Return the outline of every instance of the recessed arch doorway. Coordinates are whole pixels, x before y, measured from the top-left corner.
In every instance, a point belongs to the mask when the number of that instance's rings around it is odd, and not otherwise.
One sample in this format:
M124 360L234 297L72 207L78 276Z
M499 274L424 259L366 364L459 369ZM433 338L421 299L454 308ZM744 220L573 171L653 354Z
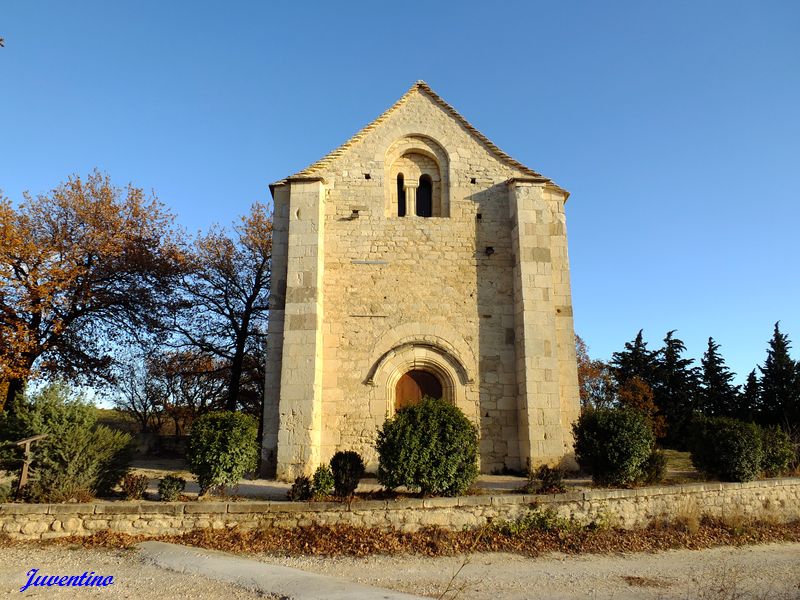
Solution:
M396 384L395 389L395 410L397 410L418 404L424 396L429 396L435 398L443 398L443 386L438 377L431 372L419 369L413 369L401 375Z

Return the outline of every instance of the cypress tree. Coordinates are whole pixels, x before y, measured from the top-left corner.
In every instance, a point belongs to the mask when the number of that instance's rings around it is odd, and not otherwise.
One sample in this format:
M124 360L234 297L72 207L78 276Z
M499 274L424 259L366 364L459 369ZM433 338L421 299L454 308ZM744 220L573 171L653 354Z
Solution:
M760 421L761 404L760 395L760 385L756 375L755 369L753 369L748 376L744 387L739 397L736 418L745 421Z
M618 384L623 385L636 376L653 388L657 366L656 353L647 349L647 344L643 339L643 330L639 330L638 334L632 342L626 342L623 351L613 353L611 363L612 371Z
M686 349L683 341L673 336L675 329L666 334L663 347L655 356L655 371L653 384L654 398L661 414L667 419L667 430L666 443L672 447L683 448L687 442L688 425L695 407L695 397L697 393L697 371L691 366L694 360L681 357Z
M800 422L800 376L798 376L798 366L791 358L789 354L790 342L788 336L780 332L779 323L775 323L773 335L769 343L765 365L759 368L762 374L761 383L762 420L765 424L778 425L785 427L796 427Z
M731 384L735 376L726 365L724 359L719 352L719 345L709 336L708 347L701 360L702 369L700 391L700 410L707 416L718 417L716 416L736 417L738 406L739 387Z

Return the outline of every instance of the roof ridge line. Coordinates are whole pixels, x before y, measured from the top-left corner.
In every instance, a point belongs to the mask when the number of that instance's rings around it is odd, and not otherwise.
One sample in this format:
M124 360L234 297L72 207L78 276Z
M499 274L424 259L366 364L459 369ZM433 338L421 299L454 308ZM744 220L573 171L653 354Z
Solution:
M407 101L414 92L419 91L426 93L431 99L454 118L470 133L490 151L503 161L529 175L543 180L559 190L567 192L550 179L521 163L502 150L476 128L451 105L435 92L431 88L424 80L417 80L398 100L376 118L363 127L347 140L307 167L271 185L271 188L290 179L309 176L341 156L352 146L361 140L383 122L394 112Z

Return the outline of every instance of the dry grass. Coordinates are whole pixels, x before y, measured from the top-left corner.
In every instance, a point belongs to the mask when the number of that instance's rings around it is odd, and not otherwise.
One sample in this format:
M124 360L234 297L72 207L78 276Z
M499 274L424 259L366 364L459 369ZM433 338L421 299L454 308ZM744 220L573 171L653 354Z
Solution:
M679 508L671 525L680 530L695 536L699 532L701 523L702 516L696 502L692 500L686 499Z
M354 556L410 554L428 556L451 556L468 554L472 552L507 552L533 556L554 552L569 554L593 553L646 552L676 549L702 549L720 546L736 546L776 542L800 542L800 522L781 524L750 521L742 524L719 519L703 518L694 532L679 527L660 525L638 530L580 528L565 530L559 529L544 531L533 529L510 533L488 528L481 534L475 531L449 531L438 528L427 528L414 533L343 526L317 526L288 529L274 528L259 530L199 530L176 536L131 536L107 531L88 537L61 538L39 543L86 547L126 548L146 539L151 539L236 553L258 553L280 555ZM0 546L22 544L7 538L0 539Z
M746 575L734 568L720 568L702 580L697 582L697 586L691 593L691 599L704 600L797 600L800 596L800 583L795 591L780 591L773 589L771 585L755 584L749 580Z
M665 588L671 586L670 582L660 579L647 577L631 576L623 576L622 579L631 586L636 587Z
M677 483L686 483L705 480L705 475L697 471L691 461L691 456L689 452L667 449L663 451L667 459L667 474L664 484Z

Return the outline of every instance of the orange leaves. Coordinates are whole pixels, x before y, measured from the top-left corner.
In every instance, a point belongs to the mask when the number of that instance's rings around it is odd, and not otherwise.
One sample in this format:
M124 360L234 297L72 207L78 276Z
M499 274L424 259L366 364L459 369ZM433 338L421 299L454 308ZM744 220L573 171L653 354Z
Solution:
M639 377L633 377L620 386L617 392L618 398L620 405L640 411L644 414L656 437L660 438L666 435L667 426L666 421L663 415L658 414L658 408L655 403L653 391L647 383Z
M98 375L109 362L102 349L109 339L124 331L137 331L148 325L159 304L159 295L180 272L183 255L180 251L182 240L173 228L173 217L155 197L146 197L143 191L130 185L124 190L113 186L108 176L95 171L84 178L73 176L49 193L34 197L25 193L23 202L16 211L8 200L0 199L0 371L0 377L26 380L37 366L69 374ZM38 361L45 354L53 360Z

